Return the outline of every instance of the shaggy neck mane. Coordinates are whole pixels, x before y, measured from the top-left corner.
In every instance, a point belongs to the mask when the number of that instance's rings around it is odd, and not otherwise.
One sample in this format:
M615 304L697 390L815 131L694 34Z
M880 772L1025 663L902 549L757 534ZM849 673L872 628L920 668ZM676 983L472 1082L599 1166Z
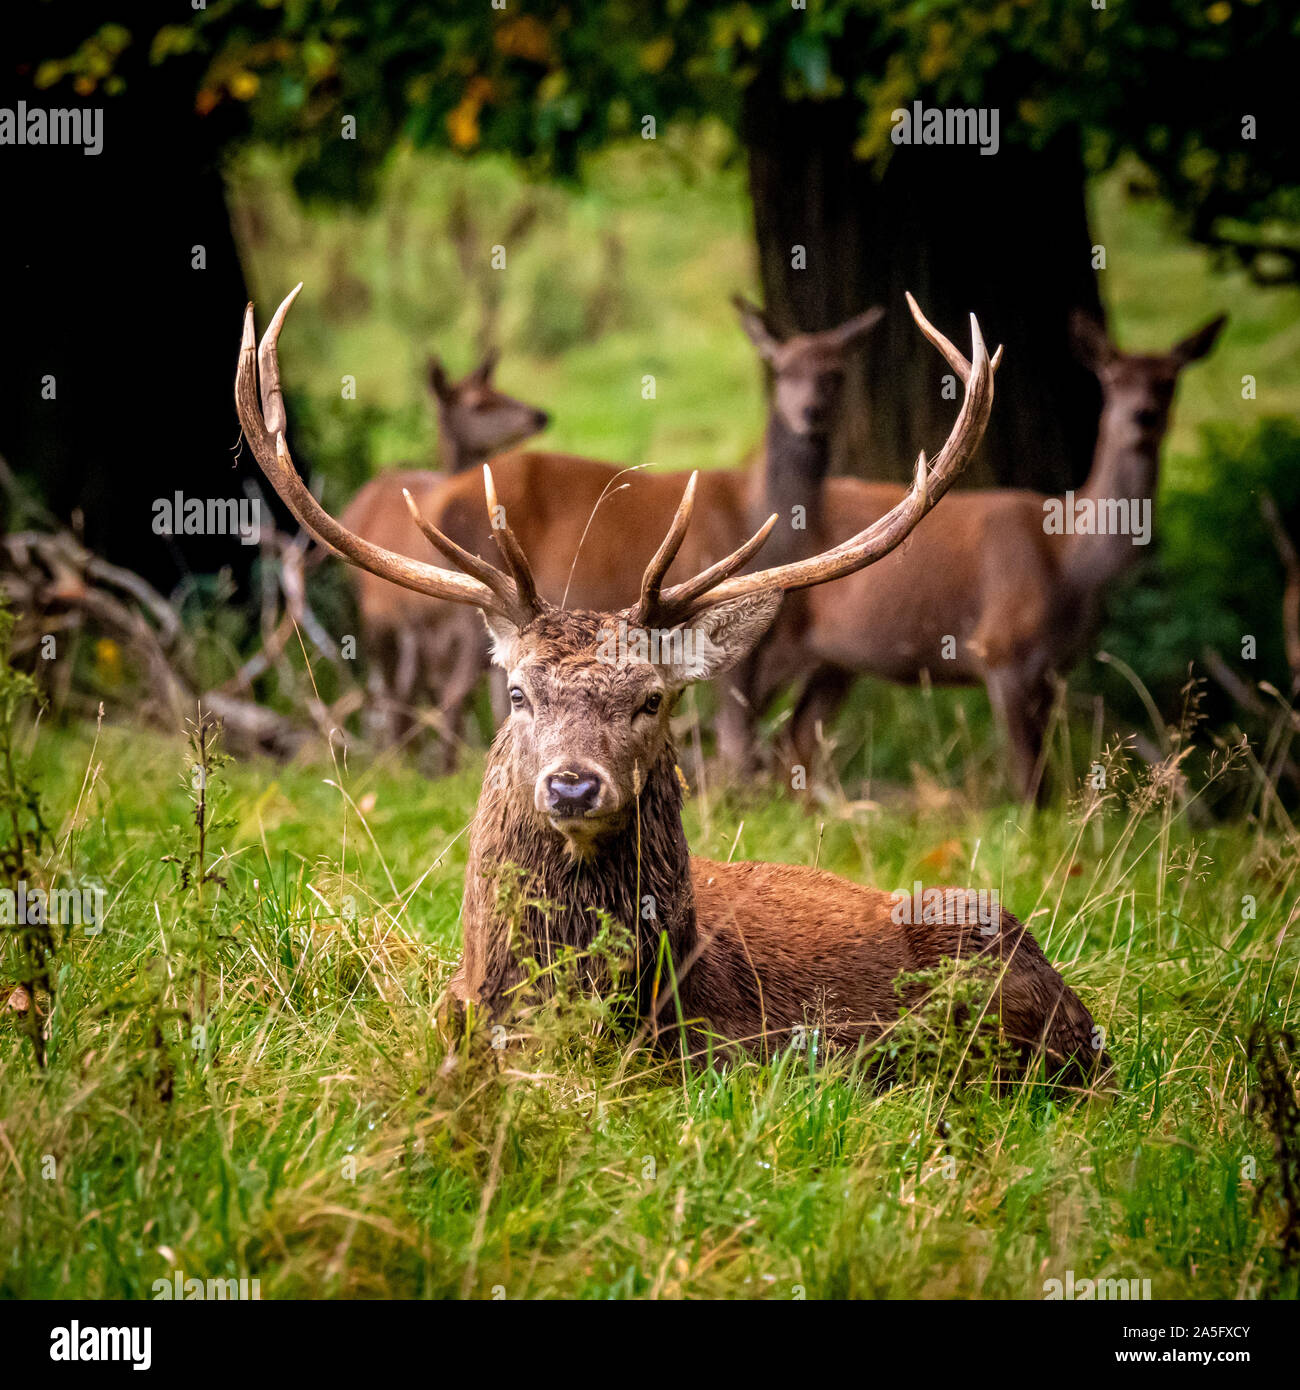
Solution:
M509 727L500 731L489 756L479 808L472 826L465 897L466 974L482 1003L499 1009L508 990L522 978L517 959L531 956L545 966L562 946L587 951L600 932L602 913L622 925L633 937L633 967L639 971L637 998L642 1016L650 1012L652 983L661 936L666 934L677 973L696 947L696 927L689 852L681 822L681 791L676 772L676 754L670 742L646 779L639 798L639 816L631 814L623 830L597 842L588 856L574 857L564 839L534 811L532 785L515 777ZM661 995L671 978L666 969L660 971Z

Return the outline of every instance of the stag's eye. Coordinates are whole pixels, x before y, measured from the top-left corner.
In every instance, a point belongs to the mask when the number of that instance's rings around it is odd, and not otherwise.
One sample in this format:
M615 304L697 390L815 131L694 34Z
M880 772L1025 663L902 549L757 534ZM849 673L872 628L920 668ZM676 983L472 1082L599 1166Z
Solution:
M523 708L526 704L526 698L524 692L520 686L512 686L509 690L509 697L512 708L517 710Z
M654 715L659 711L662 703L662 694L659 692L654 692L648 696L638 712L639 714Z

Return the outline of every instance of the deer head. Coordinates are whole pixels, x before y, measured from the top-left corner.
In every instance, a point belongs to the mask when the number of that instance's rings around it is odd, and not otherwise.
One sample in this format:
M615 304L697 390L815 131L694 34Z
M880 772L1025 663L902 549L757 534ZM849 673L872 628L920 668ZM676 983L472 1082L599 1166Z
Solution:
M1070 324L1073 349L1081 362L1098 377L1103 393L1103 431L1114 446L1155 454L1167 430L1177 379L1183 367L1209 354L1227 320L1222 314L1160 356L1122 353L1113 343L1102 326L1092 316L1076 310Z
M382 549L353 534L322 509L305 486L289 455L277 355L278 338L296 288L277 311L259 347L255 345L252 304L246 312L235 397L244 434L267 478L305 529L347 561L410 590L481 609L491 632L494 660L508 672L511 711L494 748L496 768L531 818L536 835L562 839L573 856L583 858L627 826L647 781L672 773L672 740L669 720L674 702L686 685L718 675L746 654L769 626L785 593L834 580L870 565L897 546L946 492L979 443L992 408L994 368L973 315L970 363L911 306L921 330L959 369L967 388L955 425L931 465L921 454L912 487L898 505L866 529L825 553L741 576L777 521L773 515L748 542L695 577L664 590L663 581L690 527L697 477L692 475L668 533L644 573L638 603L617 613L570 612L541 600L526 558L509 524L493 525L505 569L494 567L448 538L425 520L407 493L412 518L436 551L461 567L461 574ZM485 501L491 518L502 517L490 468L484 464Z
M491 348L478 366L458 382L451 382L439 357L431 355L428 365L429 388L436 404L445 463L449 472L459 472L476 465L544 430L550 421L547 412L496 390L492 380L498 359L498 351Z
M884 316L885 310L876 305L832 329L814 333L796 334L781 340L760 310L740 295L732 297L744 331L773 373L773 409L787 430L796 435L820 438L830 433L843 387L846 357Z

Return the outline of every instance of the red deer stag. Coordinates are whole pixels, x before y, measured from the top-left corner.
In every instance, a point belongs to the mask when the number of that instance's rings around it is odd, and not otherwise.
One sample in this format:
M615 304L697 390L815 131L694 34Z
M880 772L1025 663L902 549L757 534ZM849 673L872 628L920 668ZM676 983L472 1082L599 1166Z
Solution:
M409 712L418 700L428 700L440 713L452 738L459 736L459 714L478 677L481 663L478 633L467 647L462 630L441 630L436 621L438 606L428 599L400 590L362 571L356 577L357 606L370 675L370 724L379 743L403 738L413 727ZM343 525L384 548L400 548L418 536L411 526L402 494L408 490L424 505L447 476L469 470L547 428L548 413L497 390L493 381L498 355L495 348L461 381L451 382L439 358L429 358L429 389L436 403L441 471L394 468L376 475L359 490L342 515Z
M794 712L790 737L793 759L811 771L818 744L817 724L830 720L856 674L868 674L898 682L983 683L1011 744L1013 785L1027 799L1040 790L1042 747L1055 673L1068 671L1095 630L1107 586L1136 561L1139 545L1148 540L1159 458L1179 371L1210 351L1226 319L1219 317L1161 356L1121 354L1098 324L1080 314L1072 325L1076 348L1101 381L1104 402L1093 466L1079 493L1053 498L1022 488L958 492L946 503L940 516L923 521L907 544L871 569L809 593L800 605L788 605L772 641L759 654L764 667L753 677L754 704L760 708L779 685L808 675ZM843 477L826 480L819 499L820 544L836 544L885 515L904 496L902 485ZM972 369L963 356L926 321L909 294L908 303L922 330L964 382ZM765 358L779 349L758 311L746 327Z
M811 588L871 565L899 544L948 489L983 434L994 397L990 361L972 315L972 363L956 424L930 467L922 454L913 486L886 516L826 553L740 576L777 519L705 571L665 589L664 580L684 543L698 489L693 475L630 608L617 612L570 611L543 600L513 529L496 529L508 574L463 549L412 509L413 520L436 550L462 567L462 574L382 549L352 534L321 508L300 478L289 454L276 351L288 299L256 346L252 305L247 309L235 393L242 429L262 470L304 527L343 558L402 587L482 610L490 630L494 660L508 672L510 713L492 746L472 830L464 900L465 956L452 987L458 998L498 1013L525 977L520 956L546 963L559 947L590 948L607 913L630 931L640 1015L662 1044L672 1045L678 1015L695 1047L705 1036L757 1048L784 1043L794 1029L815 1021L834 1042L878 1037L898 1015L897 976L977 953L998 968L995 1012L1006 1037L1027 1057L1042 1054L1050 1067L1082 1080L1107 1061L1094 1043L1093 1020L1020 923L1000 909L988 924L913 922L893 896L801 866L692 859L684 835L669 711L686 684L714 676L744 656L771 623L785 592ZM523 875L522 918L515 920L500 889ZM484 466L488 511L499 502L490 469Z
M635 600L640 575L673 515L687 475L624 469L582 457L521 450L492 461L501 510L493 519L484 515L480 480L473 473L454 478L430 495L411 489L424 515L464 548L481 557L497 553L494 520L509 517L534 565L538 592L549 602L597 610L618 608ZM829 331L791 338L774 367L774 396L780 406L770 420L763 457L751 468L702 472L696 489L696 525L677 560L674 575L696 572L730 552L769 510L763 499L805 495L804 478L824 469L827 438L844 371L844 358L879 320L884 310L872 308ZM489 655L480 622L462 610L398 594L386 600L391 608L422 610L421 641L454 656L454 671L444 684L443 708L453 726L457 721L454 702L467 697ZM380 528L348 525L363 538L415 558L427 550L404 506L398 514L392 494ZM734 720L719 727L725 759L738 765L746 752L728 736L748 737L744 723ZM786 534L785 527L774 541L785 547L776 558L792 558L804 532Z

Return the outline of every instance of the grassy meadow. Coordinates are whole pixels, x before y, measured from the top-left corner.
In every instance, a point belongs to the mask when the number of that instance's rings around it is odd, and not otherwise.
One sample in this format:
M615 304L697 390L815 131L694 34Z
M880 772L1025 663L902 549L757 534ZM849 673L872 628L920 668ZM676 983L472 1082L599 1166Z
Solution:
M1278 1252L1289 1211L1279 1198L1275 1118L1249 1101L1257 1087L1247 1045L1256 1020L1296 1027L1296 845L1262 782L1254 816L1194 831L1162 779L1108 758L1110 789L1038 814L958 800L888 811L836 797L813 815L772 791L723 795L694 781L687 829L697 853L805 861L890 887L943 878L995 889L1030 925L1101 1023L1118 1067L1112 1092L1094 1097L1053 1095L1032 1081L1001 1093L980 1068L953 1069L968 1040L949 1024L946 985L891 1038L901 1084L880 1092L853 1059L792 1050L777 1058L691 1072L619 1044L595 1006L577 1000L517 1023L504 1051L458 1046L435 1023L436 1001L458 954L458 905L475 771L432 783L395 759L225 767L208 783L207 883L198 886L192 756L183 741L112 727L36 739L32 765L51 813L52 857L68 882L103 884L109 911L98 935L71 928L59 947L46 1074L38 1075L22 1015L0 1025L0 1291L10 1295L147 1297L157 1278L258 1278L263 1297L1041 1297L1048 1278L1150 1278L1156 1298L1295 1296L1297 1277Z
M795 1048L778 1057L689 1070L620 1042L601 1004L574 996L516 1021L500 1051L446 1032L437 1004L459 954L461 877L482 759L436 780L400 751L377 757L353 735L283 764L254 759L215 764L200 796L186 732L142 731L110 690L103 725L34 718L3 677L0 801L31 881L104 890L102 929L59 928L39 1014L46 1064L38 1067L14 934L0 959L0 1296L148 1297L157 1279L256 1278L262 1297L1042 1298L1048 1279L1150 1279L1154 1298L1296 1297L1300 1152L1284 1033L1300 1028L1296 910L1300 842L1275 784L1294 729L1280 714L1265 744L1206 740L1188 757L1175 729L1168 759L1154 767L1118 749L1110 730L1072 708L1054 737L1055 801L1039 812L1009 802L983 694L864 689L835 735L853 773L806 808L777 783L726 789L712 779L693 696L680 715L688 836L697 854L810 863L889 889L945 880L993 890L1030 928L1103 1027L1117 1071L1104 1094L1054 1094L1035 1079L1000 1087L949 1016L961 981L936 977L930 1001L890 1034L897 1084L882 1090L862 1059ZM431 348L463 371L486 321L504 344L499 384L554 411L548 446L669 467L733 464L759 439L762 383L725 297L755 280L739 171L711 167L706 132L690 147L665 140L653 175L616 150L587 189L527 188L505 165L397 158L375 209L328 220L293 207L271 155L249 155L231 173L232 206L262 314L299 278L307 284L283 353L299 458L322 472L333 503L370 468L432 453L422 362ZM1200 426L1241 416L1240 375L1259 375L1259 413L1300 414L1300 336L1295 293L1256 290L1181 243L1156 203L1132 201L1115 175L1093 188L1098 238L1111 248L1104 285L1121 342L1162 348L1225 305L1233 314L1220 365L1181 392L1165 485L1193 474ZM465 247L487 247L500 210L524 226L505 286L466 292L448 208ZM320 386L353 373L359 400L339 402ZM658 375L657 402L640 400L642 373Z

